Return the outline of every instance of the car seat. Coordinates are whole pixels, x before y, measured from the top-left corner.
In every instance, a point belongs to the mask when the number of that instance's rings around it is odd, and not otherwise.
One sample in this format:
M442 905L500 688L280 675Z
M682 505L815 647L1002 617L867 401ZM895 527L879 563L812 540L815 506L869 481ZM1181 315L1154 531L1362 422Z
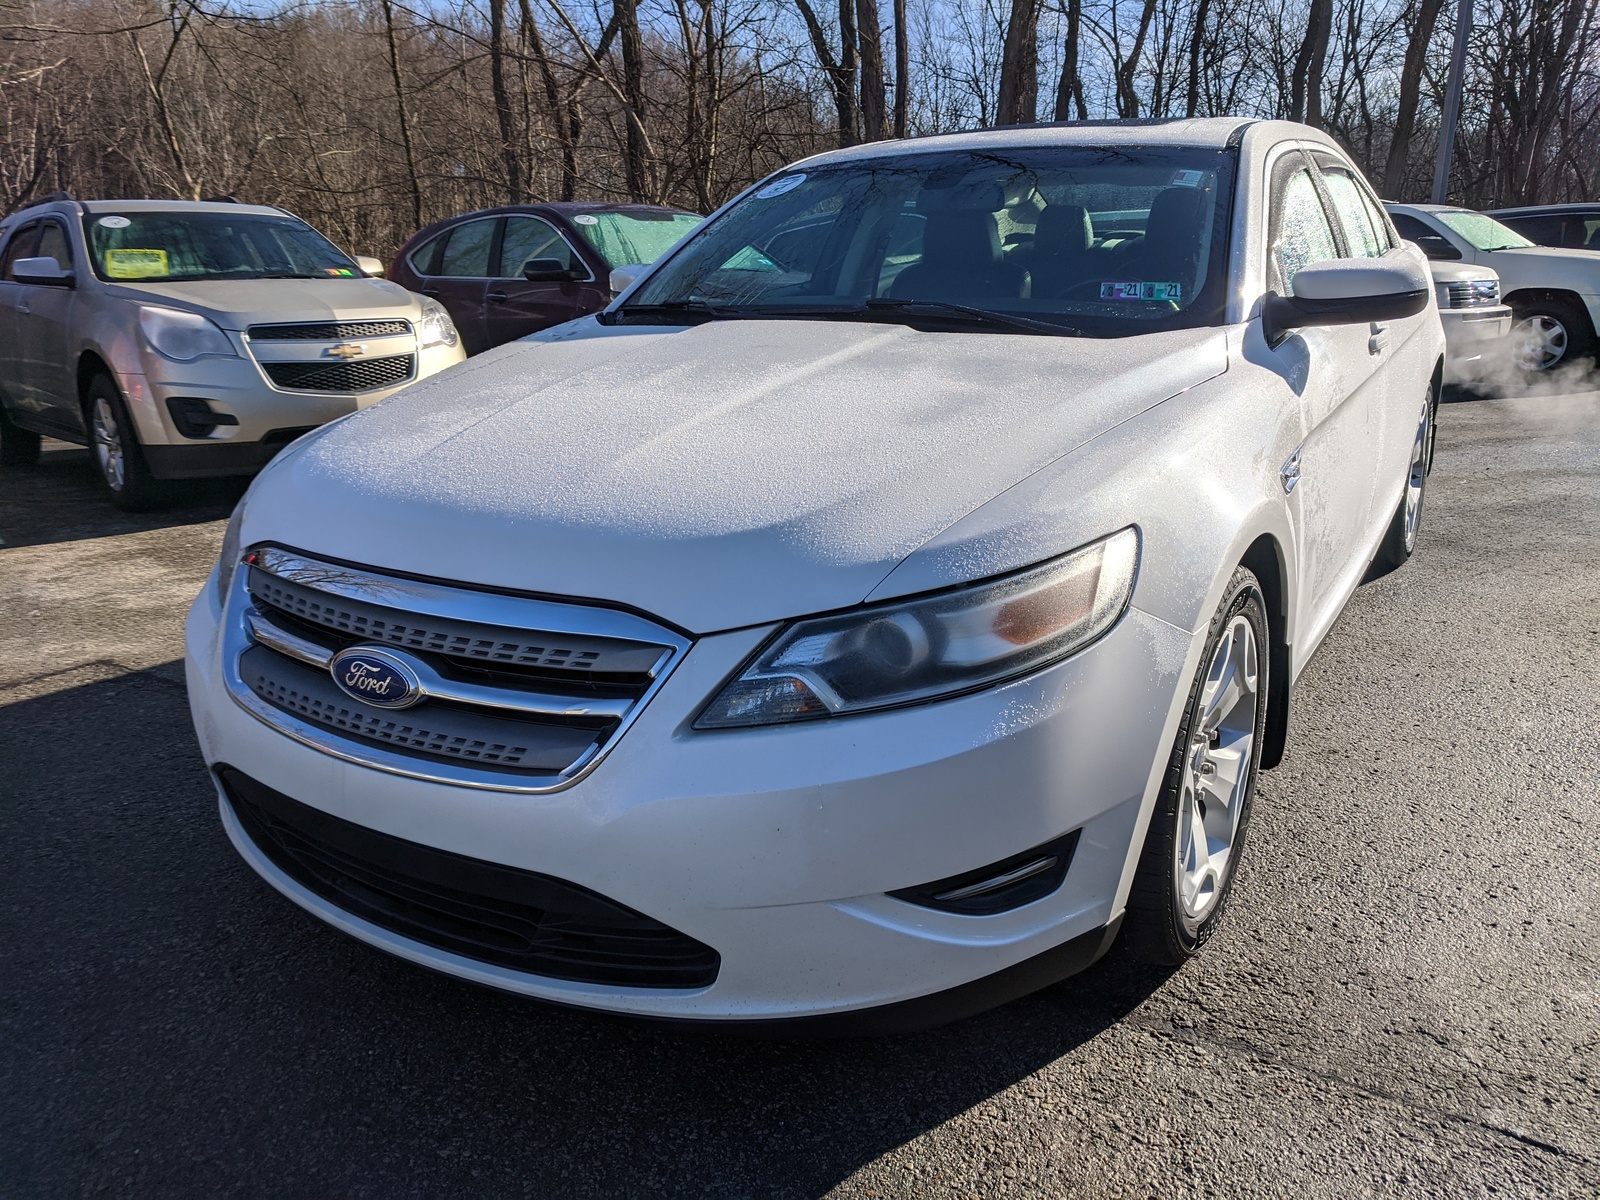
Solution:
M898 299L923 299L967 304L1024 297L1029 275L1023 267L1005 261L997 222L992 212L959 209L929 213L924 231L921 261L906 267L894 280L889 294Z
M1032 294L1037 297L1057 297L1094 276L1093 225L1088 210L1080 205L1057 203L1046 207L1038 217L1028 266L1032 279Z
M1151 205L1143 238L1128 245L1117 269L1133 280L1180 282L1187 297L1196 285L1209 217L1208 194L1199 188L1175 186L1158 193Z

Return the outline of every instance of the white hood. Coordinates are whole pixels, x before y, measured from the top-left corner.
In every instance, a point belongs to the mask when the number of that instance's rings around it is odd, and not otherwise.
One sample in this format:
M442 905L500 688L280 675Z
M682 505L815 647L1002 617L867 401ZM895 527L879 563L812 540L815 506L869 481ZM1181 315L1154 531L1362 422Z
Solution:
M729 320L688 327L602 327L591 319L502 347L338 422L279 457L253 489L242 536L372 567L449 580L630 606L700 634L858 604L910 552L1007 488L1117 424L1226 369L1225 334L1216 328L1111 340L981 333L926 333L897 325Z

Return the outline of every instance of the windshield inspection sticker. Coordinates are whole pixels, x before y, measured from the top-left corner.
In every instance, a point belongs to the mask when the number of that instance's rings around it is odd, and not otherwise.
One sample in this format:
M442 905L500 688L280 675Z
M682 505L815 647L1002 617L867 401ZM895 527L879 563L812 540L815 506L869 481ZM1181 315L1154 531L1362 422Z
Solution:
M110 279L127 280L160 277L168 274L168 253L161 249L107 249L105 253L105 272Z
M808 177L803 173L782 177L756 193L756 199L767 199L779 197L797 188Z
M131 223L129 218L119 215L109 215L99 219L96 224L102 227L110 229L119 229L128 227Z
M1182 285L1177 282L1133 282L1102 282L1100 289L1100 299L1124 301L1181 301Z
M1196 187L1202 186L1205 172L1200 170L1178 170L1173 178L1171 186Z
M572 218L575 224L587 226L597 225L599 222L597 217L591 214L580 214Z

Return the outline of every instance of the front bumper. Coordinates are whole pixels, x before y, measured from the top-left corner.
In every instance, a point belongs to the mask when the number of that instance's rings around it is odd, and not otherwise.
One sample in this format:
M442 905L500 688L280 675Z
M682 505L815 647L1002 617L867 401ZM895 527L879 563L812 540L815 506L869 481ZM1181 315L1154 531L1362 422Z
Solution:
M561 791L534 795L470 789L385 773L332 757L280 734L233 702L223 682L221 608L213 582L197 598L188 623L188 683L197 732L208 764L225 764L286 796L357 825L465 857L556 877L609 898L716 949L721 967L710 986L671 990L578 983L521 972L434 948L339 909L277 868L246 834L222 793L223 822L240 853L275 888L326 922L390 953L464 979L562 1004L640 1016L693 1021L764 1021L852 1014L939 996L902 1013L915 1025L1002 1001L1093 960L1114 930L1192 665L1198 637L1134 609L1100 643L1044 672L986 692L908 709L787 727L695 734L687 724L704 700L771 630L755 629L701 638L594 773ZM885 895L1006 858L1075 829L1081 831L1070 869L1056 892L1007 912L973 917L921 907Z
M1446 340L1445 377L1446 382L1460 382L1478 378L1493 367L1495 359L1504 346L1512 325L1512 310L1504 305L1475 308L1440 308L1439 313Z

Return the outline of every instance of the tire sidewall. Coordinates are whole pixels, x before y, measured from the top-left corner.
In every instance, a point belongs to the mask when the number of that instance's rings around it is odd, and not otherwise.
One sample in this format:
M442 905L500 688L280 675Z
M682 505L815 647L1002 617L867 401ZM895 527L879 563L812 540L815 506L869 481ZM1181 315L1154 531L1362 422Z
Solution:
M129 411L115 383L108 375L98 375L90 382L85 398L85 420L95 472L105 492L115 506L126 511L142 511L159 503L161 499L159 487L149 474ZM94 419L96 404L101 399L105 400L117 424L117 435L122 450L124 463L122 487L114 487L104 472L96 445Z
M1592 356L1594 352L1594 332L1581 305L1554 298L1529 301L1514 307L1513 340L1518 336L1520 325L1539 317L1546 317L1560 324L1566 332L1567 338L1566 346L1560 358L1541 368L1521 367L1523 373L1530 377L1541 377Z

